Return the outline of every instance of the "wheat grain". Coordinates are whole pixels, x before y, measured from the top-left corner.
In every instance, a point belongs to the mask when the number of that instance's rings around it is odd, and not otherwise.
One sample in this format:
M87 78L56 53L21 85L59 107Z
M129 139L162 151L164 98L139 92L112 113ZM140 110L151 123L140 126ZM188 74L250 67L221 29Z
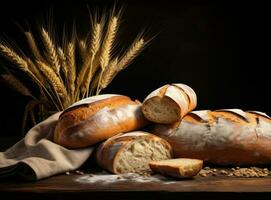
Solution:
M122 58L117 65L118 65L118 71L119 71L127 67L130 63L140 52L143 48L145 44L144 40L142 37L141 39L137 39L131 46L124 56Z
M43 73L44 75L51 84L54 89L59 96L63 98L65 98L67 96L67 92L65 87L61 80L54 71L53 69L52 69L43 62L41 61L37 61L38 65L39 65L40 69Z
M25 35L30 48L36 60L37 59L41 59L42 57L39 51L34 38L33 34L30 32L25 32Z
M101 51L100 58L100 64L103 69L108 65L110 59L112 48L117 31L118 22L118 18L117 17L113 17L110 21L108 27L107 32L104 39Z
M23 95L28 96L32 96L31 93L27 87L19 80L17 78L11 74L4 74L0 76L11 86L16 90Z
M57 74L59 74L60 66L58 57L56 52L56 48L47 31L43 28L42 29L42 36L44 44L45 47L48 54L48 59L54 70Z

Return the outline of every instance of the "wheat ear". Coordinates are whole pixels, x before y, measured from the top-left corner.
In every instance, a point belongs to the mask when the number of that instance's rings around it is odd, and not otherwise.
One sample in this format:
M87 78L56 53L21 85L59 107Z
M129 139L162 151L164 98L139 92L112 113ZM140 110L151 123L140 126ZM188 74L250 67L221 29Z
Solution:
M0 44L0 51L2 52L3 56L4 56L8 59L20 69L25 72L29 73L30 72L28 66L27 62L21 57L11 49L8 47L2 44Z
M84 40L80 40L78 45L79 47L79 52L82 60L84 61L85 58L87 54L87 46L85 41Z
M61 70L62 70L65 77L65 80L69 79L68 78L68 71L67 60L65 55L62 49L62 48L59 47L58 50L58 54L60 61L61 66Z
M35 75L36 79L33 80L39 85L42 83L42 84L46 84L45 83L44 77L38 69L36 65L30 60L32 59L26 58L28 66L29 66L29 70ZM38 80L40 81L37 81Z
M59 74L60 66L58 57L56 52L56 48L47 31L43 28L42 29L42 37L44 44L45 47L47 52L49 61L53 68L56 73Z
M23 95L28 96L32 96L32 95L29 89L19 80L17 78L11 74L4 74L0 76L11 86L16 90Z
M118 64L118 60L117 58L115 59L109 63L109 64L104 71L102 75L102 76L100 84L100 89L104 89L105 88L109 85L117 73L118 67L117 62Z
M73 98L75 89L76 70L75 53L75 49L74 42L69 42L67 48L67 57L68 75L68 80L69 92L72 98Z
M44 75L51 84L56 93L61 97L64 98L67 96L67 92L65 87L61 80L54 71L54 70L49 67L48 65L41 61L37 61L38 64L40 69Z
M30 32L25 32L25 35L29 46L33 54L36 59L41 59L42 57L39 51L34 38L33 34Z
M104 68L108 65L110 58L113 44L117 31L118 23L118 19L116 16L111 19L110 20L108 26L107 32L105 36L101 50L100 59L100 64L102 69L106 69Z
M87 71L91 72L93 70L89 70L87 69L92 68L94 58L100 46L101 36L102 31L101 29L101 25L98 23L94 25L93 30L91 41L88 54L85 59L82 67L76 81L78 91L81 85L81 84L85 84L82 82L86 81L87 77L91 74L87 73ZM84 85L83 88L85 88Z
M91 64L91 67L87 69L84 80L80 89L81 89L81 93L83 94L83 98L86 94L88 97L88 95L90 84L91 83L93 78L96 73L96 72L99 68L99 56L95 56L98 57L94 59Z
M142 38L140 39L136 39L136 40L131 46L126 53L121 59L118 63L117 66L118 64L118 71L119 71L127 67L134 58L140 53L143 48L145 44L144 39Z

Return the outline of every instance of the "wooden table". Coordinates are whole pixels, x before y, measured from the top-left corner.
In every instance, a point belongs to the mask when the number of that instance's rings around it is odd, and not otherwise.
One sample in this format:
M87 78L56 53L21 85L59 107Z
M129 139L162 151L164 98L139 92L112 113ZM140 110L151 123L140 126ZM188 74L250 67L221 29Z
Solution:
M146 183L130 181L111 183L106 184L101 182L93 184L94 183L81 183L75 180L89 174L81 175L72 173L69 175L59 175L46 179L35 182L26 182L15 177L0 179L0 188L1 200L4 195L12 199L28 200L33 199L77 199L119 199L155 199L153 200L162 199L164 200L177 199L181 200L190 198L194 199L197 198L201 200L210 199L222 200L227 199L236 199L240 200L245 199L271 199L271 177L263 178L245 178L223 177L214 176L206 177L201 177L199 176L193 179L183 180L172 183L166 184L159 182L150 182Z
M127 182L107 183L109 184L99 183L92 184L88 183L79 183L74 180L83 175L70 174L72 175L60 175L36 182L24 182L15 178L4 179L0 180L0 195L6 195L12 199L47 199L51 198L58 199L78 199L82 198L95 199L142 199L146 198L151 199L173 199L177 197L180 199L193 198L197 197L201 200L206 199L217 199L221 200L234 198L235 199L271 199L271 178L251 178L209 177L196 177L195 179L178 181L177 183L170 184L156 183L158 182L149 183Z

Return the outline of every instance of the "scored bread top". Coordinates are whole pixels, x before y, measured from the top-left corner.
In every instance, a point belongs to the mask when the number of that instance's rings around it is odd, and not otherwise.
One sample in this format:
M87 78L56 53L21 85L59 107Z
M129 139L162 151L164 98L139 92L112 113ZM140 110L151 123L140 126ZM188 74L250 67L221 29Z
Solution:
M211 111L209 110L205 110L193 111L187 114L183 119L185 121L193 123L202 123L207 122L209 123L217 121L218 118L222 118L231 122L240 124L247 123L257 123L258 118L265 119L271 122L271 118L266 114L262 112L256 111L248 111L246 112L240 109L220 109L218 110Z
M241 144L248 141L248 137L250 143L256 143L259 138L263 137L267 137L271 138L271 119L266 114L255 112L245 112L239 109L223 109L219 110L213 111L208 110L198 111L194 111L185 116L178 126L175 126L175 129L170 131L171 135L175 135L180 138L184 141L194 142L194 149L202 149L206 146L217 146L221 148L226 146L222 144L231 144L237 142Z
M264 113L256 111L248 111L246 112L240 109L223 109L214 111L206 110L194 111L186 115L181 122L178 122L172 125L156 125L153 132L167 140L172 146L174 150L175 156L179 156L183 157L188 156L191 158L197 158L217 164L245 165L258 164L265 164L270 163L271 158L270 154L271 150L271 118Z
M102 94L104 95L99 95L93 96L86 98L80 100L69 106L67 109L69 109L76 106L87 104L93 103L93 102L105 99L112 97L118 96L122 96L124 95L114 94Z

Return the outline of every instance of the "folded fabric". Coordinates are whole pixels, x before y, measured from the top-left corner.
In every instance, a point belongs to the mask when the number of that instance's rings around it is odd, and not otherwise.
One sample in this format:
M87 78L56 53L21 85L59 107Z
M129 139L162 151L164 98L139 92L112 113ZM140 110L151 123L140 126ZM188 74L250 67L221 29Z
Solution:
M17 174L26 179L31 180L37 180L55 175L61 173L79 168L90 156L94 149L93 147L86 148L82 149L68 149L61 146L53 142L52 141L54 128L61 112L58 112L47 119L38 124L28 131L25 137L10 148L4 152L0 152L0 177L4 177L12 175Z

